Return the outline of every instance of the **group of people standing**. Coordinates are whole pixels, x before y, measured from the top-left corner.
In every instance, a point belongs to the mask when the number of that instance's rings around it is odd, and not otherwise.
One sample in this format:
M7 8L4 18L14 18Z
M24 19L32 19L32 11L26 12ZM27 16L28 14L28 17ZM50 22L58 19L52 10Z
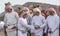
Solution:
M22 9L18 8L18 12L15 12L13 8L9 3L7 6L6 4L5 11L6 13L4 17L4 23L5 23L4 27L6 32L5 31L6 36L43 36L43 33L47 33L48 30L48 36L59 36L59 17L56 12L54 8L49 8L48 11L49 15L47 17L46 15L46 11L44 10L40 10L40 9L36 7L32 10L33 12L32 11L33 15L30 14L30 11L28 7L23 7Z

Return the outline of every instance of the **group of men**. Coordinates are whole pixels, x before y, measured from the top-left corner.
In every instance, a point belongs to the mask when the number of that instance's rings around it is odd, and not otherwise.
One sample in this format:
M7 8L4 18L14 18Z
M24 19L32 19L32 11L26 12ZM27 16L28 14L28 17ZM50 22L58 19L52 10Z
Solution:
M6 32L5 31L6 36L43 36L44 35L42 34L47 32L47 27L48 29L48 36L59 36L59 17L56 12L54 8L50 8L48 9L49 15L48 15L46 19L44 15L43 17L44 13L42 16L42 13L40 9L36 7L36 8L33 9L33 14L34 16L31 15L30 12L29 8L25 7L22 8L20 13L18 10L19 13L15 12L13 8L11 8L13 7L9 5L11 4L7 5L6 5L5 9L6 13L4 17L4 23L5 23L4 27ZM29 35L27 35L27 34L28 34Z

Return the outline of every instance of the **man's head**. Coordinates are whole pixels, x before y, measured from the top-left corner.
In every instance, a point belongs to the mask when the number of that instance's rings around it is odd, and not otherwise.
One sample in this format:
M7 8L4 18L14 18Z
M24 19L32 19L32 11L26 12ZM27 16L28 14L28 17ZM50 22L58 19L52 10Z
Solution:
M12 3L8 2L6 3L5 4L5 11L8 11L6 8L12 5L10 4Z
M41 11L37 8L34 8L33 11L33 15L41 15Z
M21 11L23 12L22 15L25 19L27 17L29 13L29 9L27 7L23 7L23 9Z
M6 8L5 6L5 10L8 12L12 12L13 8L11 6L7 6Z
M47 14L46 10L43 9L41 12L42 16L46 17L46 12Z
M48 11L50 15L55 15L56 12L54 8L49 8Z

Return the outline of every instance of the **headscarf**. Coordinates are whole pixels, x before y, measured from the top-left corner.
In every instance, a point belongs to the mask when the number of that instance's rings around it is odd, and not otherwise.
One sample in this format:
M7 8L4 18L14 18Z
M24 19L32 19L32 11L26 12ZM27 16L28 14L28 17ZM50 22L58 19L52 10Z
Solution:
M29 13L29 8L27 7L23 7L21 11L25 13Z
M6 6L5 9L7 10L12 9L10 10L14 10L12 6Z
M29 14L29 9L26 7L22 7L24 8L20 11L24 12L21 14L21 18L24 14Z
M41 15L41 10L38 9L40 8L35 8L34 7L33 12L39 12Z
M5 9L14 9L10 6L6 6Z
M57 16L56 10L53 8L49 8L48 11L51 11L55 12L55 16Z

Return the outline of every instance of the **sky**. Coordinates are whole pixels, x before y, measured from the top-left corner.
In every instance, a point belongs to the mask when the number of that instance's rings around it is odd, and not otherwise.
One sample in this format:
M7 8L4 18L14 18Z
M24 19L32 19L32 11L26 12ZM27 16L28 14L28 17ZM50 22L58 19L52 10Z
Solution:
M57 5L59 6L60 4L60 0L0 0L0 13L4 11L4 6L5 8L4 3L9 2L13 3L12 4L12 5L21 4L22 5L27 2L35 2L44 3L48 4Z

